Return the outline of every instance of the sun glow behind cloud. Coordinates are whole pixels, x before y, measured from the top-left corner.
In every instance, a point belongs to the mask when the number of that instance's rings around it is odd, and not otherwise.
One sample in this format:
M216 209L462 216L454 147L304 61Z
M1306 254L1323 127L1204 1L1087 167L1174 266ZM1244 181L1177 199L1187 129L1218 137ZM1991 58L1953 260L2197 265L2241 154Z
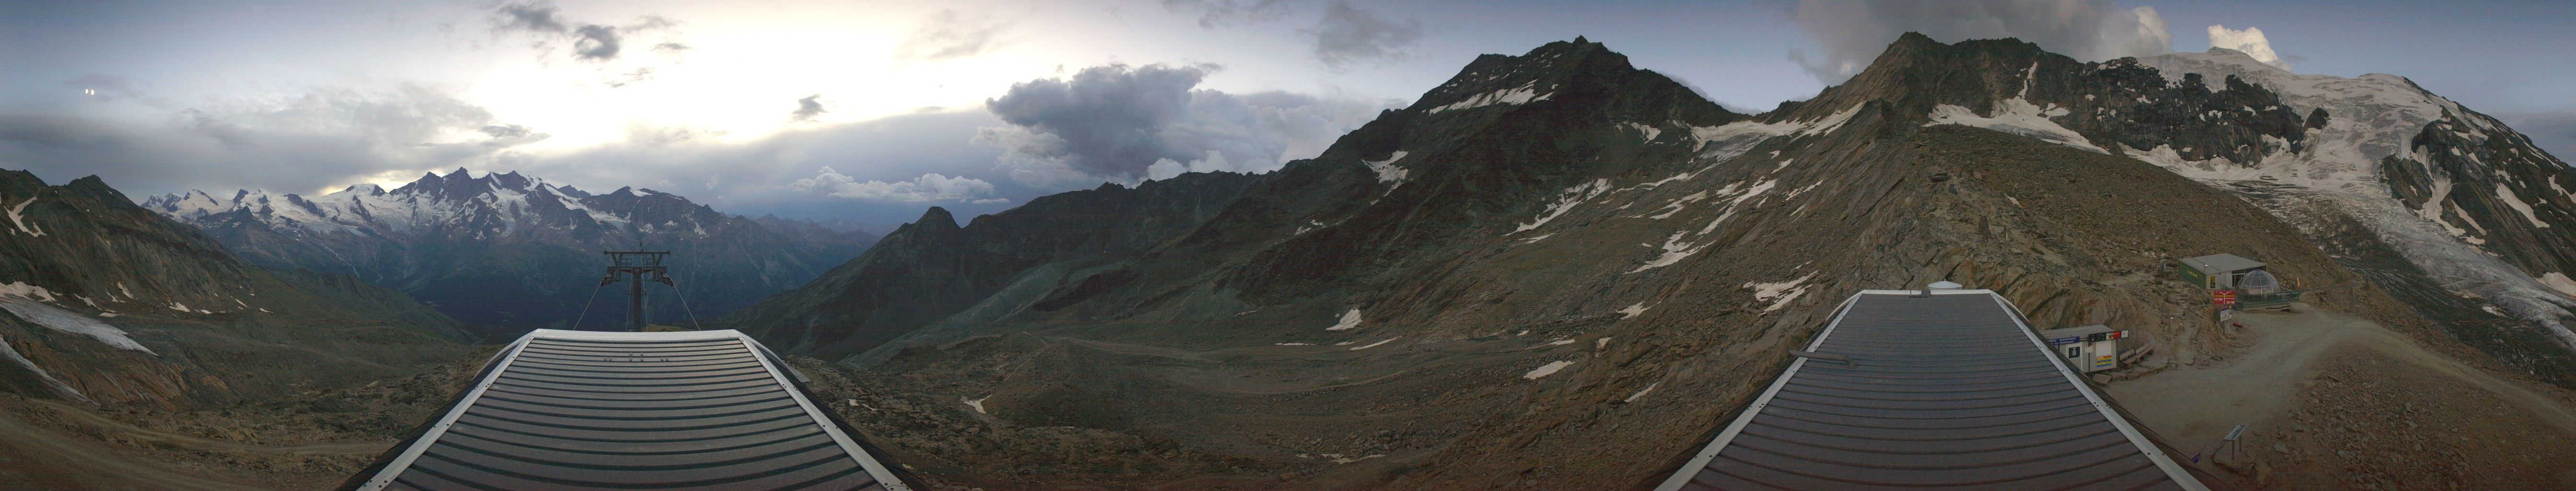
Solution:
M523 59L542 55L533 49L506 48L465 91L464 99L490 108L499 120L524 125L553 136L520 149L539 154L627 141L741 142L760 139L797 126L868 120L930 108L969 109L1007 88L1010 82L1050 75L1061 56L1035 47L1004 45L976 56L939 60L910 60L891 57L926 12L835 9L787 18L708 12L663 13L682 20L688 49L673 56L637 51L631 57L670 59L643 67L651 71L645 79L614 86L631 74L619 68L559 59L530 64ZM819 94L827 112L801 122L792 117L800 98Z

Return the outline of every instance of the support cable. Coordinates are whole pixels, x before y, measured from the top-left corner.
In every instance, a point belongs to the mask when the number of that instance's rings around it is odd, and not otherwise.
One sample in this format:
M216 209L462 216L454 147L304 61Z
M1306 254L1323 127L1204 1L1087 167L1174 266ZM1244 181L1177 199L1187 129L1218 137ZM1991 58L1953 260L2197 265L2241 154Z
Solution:
M591 306L595 303L596 297L598 293L607 283L600 283L594 290L582 311L577 317L572 329L578 331L582 322Z

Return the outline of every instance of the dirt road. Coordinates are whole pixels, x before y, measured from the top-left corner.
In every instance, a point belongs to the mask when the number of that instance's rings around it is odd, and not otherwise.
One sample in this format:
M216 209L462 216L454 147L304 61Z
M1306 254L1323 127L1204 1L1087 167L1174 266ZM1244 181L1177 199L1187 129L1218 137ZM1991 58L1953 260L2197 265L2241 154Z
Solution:
M2252 425L2242 447L2252 460L2265 462L2258 472L2247 462L2235 462L2273 484L2296 488L2325 489L2370 484L2392 484L2400 487L2485 484L2527 489L2576 488L2576 474L2548 470L2547 461L2576 462L2576 452L2563 445L2540 445L2561 455L2502 451L2501 439L2576 439L2576 401L2560 389L2500 376L2446 358L2368 320L2300 305L2294 313L2253 312L2236 316L2246 331L2242 343L2198 365L2183 365L2108 386L2109 393L2184 454L2219 455L2220 438L2238 423ZM2534 461L2530 470L2503 464L2512 461ZM2347 472L2345 466L2357 466L2370 472Z

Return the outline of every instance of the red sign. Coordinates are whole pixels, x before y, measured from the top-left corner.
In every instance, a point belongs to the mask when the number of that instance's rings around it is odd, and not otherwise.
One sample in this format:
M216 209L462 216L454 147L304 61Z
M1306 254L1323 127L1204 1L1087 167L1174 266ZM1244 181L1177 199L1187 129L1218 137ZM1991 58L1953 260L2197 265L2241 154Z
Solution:
M2236 304L2236 292L2233 290L2222 290L2212 290L2214 304L2224 306Z

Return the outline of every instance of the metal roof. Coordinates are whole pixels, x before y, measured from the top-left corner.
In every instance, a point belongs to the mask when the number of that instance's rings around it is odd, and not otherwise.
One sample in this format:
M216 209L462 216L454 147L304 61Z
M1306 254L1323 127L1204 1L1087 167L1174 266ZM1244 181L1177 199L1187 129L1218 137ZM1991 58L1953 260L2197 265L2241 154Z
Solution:
M2054 338L2091 335L2091 334L2112 332L2117 330L2104 325L2100 324L2089 325L2076 327L2042 330L2037 333L2043 338Z
M1869 290L1852 296L1807 350L1848 357L1851 363L1809 358L1798 358L1718 436L1657 489L1661 491L1719 489L1867 490L1872 489L2156 489L2203 491L2207 489L2121 417L2041 344L2004 299L1988 290Z
M2216 254L2184 259L2181 262L2204 273L2215 273L2258 268L2265 267L2265 263L2230 254Z
M654 333L566 331L539 329L504 349L478 378L477 384L420 435L400 446L353 487L360 490L507 490L674 489L735 490L907 490L911 489L835 419L813 403L779 360L756 342L734 330Z

